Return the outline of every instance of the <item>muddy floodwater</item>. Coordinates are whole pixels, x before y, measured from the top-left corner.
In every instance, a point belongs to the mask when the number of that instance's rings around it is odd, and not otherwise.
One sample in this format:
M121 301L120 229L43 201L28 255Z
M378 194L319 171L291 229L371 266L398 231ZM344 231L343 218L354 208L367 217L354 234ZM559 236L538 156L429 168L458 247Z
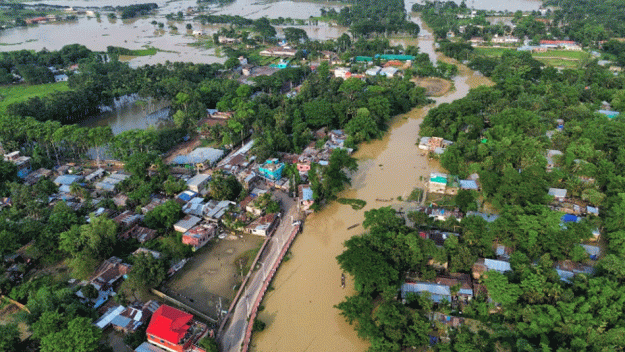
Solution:
M392 206L397 209L412 206L397 200L400 195L404 200L415 187L422 187L430 172L441 170L438 162L429 160L415 144L419 136L419 126L430 107L412 109L409 113L396 117L384 138L361 146L354 156L358 159L359 169L352 177L352 186L341 197L362 199L368 203L364 209L356 211L349 206L333 203L322 211L307 218L303 232L299 235L291 249L292 259L282 265L273 282L275 289L267 294L263 304L265 308L260 314L260 319L267 323L267 330L253 335L252 350L258 352L323 351L365 351L369 344L358 337L352 326L347 323L334 306L353 293L353 283L348 275L346 289L341 288L341 271L335 259L344 249L344 241L363 231L361 225L348 230L351 226L362 223L365 211L385 206ZM448 102L464 97L472 87L493 83L461 65L459 76L454 79L455 90L442 97L435 98L437 104ZM426 27L418 44L420 49L436 60L439 54L433 51L433 42Z

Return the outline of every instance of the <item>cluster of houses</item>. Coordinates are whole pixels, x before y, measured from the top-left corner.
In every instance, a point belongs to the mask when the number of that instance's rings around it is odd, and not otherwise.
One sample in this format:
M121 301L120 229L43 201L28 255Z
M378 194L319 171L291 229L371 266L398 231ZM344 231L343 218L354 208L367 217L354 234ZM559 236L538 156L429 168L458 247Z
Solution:
M206 324L195 319L193 315L168 305L163 305L153 300L144 303L137 303L127 306L111 304L94 324L102 330L110 327L119 332L126 334L134 333L142 326L146 326L146 341L135 349L136 352L206 352L203 348L199 346L199 342L205 337L213 334Z
M456 176L437 172L431 173L427 184L427 189L429 193L445 194L450 195L456 195L459 189L478 191L480 188L478 183L479 175L475 174L470 175L469 178L461 180Z
M364 64L365 66L365 72L360 74L352 72L352 67L341 66L335 67L333 73L335 77L344 79L353 78L365 79L367 77L383 76L388 78L392 78L398 76L403 76L403 70L410 68L416 57L409 55L401 55L386 54L382 55L377 55L373 57L361 56L354 58L354 62ZM380 66L374 64L374 60L381 62Z
M512 270L509 260L512 249L496 243L492 246L496 254L496 258L479 258L472 267L471 275L462 273L449 273L437 276L432 280L406 279L401 288L401 298L405 302L410 294L427 295L434 303L439 304L446 301L454 305L463 305L479 295L484 295L492 302L488 294L487 288L481 283L481 279L490 272L494 271L504 274ZM590 275L594 273L594 266L575 262L567 260L556 262L553 267L563 282L568 282L578 274ZM421 233L421 236L435 242L437 246L442 247L445 240L451 236L459 236L458 234L433 231L429 233ZM447 263L438 263L433 261L428 264L440 272L447 272Z

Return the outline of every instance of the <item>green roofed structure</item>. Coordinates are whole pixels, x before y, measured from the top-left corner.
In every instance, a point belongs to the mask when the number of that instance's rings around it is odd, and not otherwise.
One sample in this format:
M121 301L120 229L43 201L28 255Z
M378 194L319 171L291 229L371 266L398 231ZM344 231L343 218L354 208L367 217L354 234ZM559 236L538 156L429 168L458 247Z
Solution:
M355 59L356 62L369 62L373 61L373 57L365 56L356 56Z
M435 193L440 193L444 194L447 188L448 180L447 174L439 173L431 173L428 184L428 192Z
M385 54L381 55L376 55L376 58L378 58L382 60L391 60L406 61L410 60L411 61L415 60L415 57L410 55L400 55L388 54Z

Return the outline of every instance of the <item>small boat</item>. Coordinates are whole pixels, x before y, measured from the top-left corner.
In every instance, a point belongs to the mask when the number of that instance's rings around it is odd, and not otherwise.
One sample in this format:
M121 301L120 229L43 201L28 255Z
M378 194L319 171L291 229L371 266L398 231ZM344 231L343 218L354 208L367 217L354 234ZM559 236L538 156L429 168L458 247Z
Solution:
M341 278L341 284L342 288L345 288L345 275L346 274L342 273Z
M376 199L376 201L383 202L390 202L394 200L392 199L378 199L380 198Z
M352 225L347 228L347 230L350 230L358 226L359 226L358 222L357 224Z

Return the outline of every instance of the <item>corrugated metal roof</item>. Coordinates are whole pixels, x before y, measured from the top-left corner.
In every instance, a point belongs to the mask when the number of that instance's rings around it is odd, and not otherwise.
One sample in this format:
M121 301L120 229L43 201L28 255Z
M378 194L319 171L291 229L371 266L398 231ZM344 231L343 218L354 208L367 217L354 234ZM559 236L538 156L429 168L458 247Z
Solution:
M450 301L451 299L451 292L448 286L431 283L420 282L418 283L404 283L401 288L402 297L405 297L407 293L416 293L429 292L433 301L438 303L444 298Z
M173 164L185 165L186 164L194 164L207 162L214 163L222 157L225 151L219 149L209 148L197 148L190 153L186 155L179 155L173 160Z
M99 328L102 329L106 328L109 324L125 310L125 307L124 307L120 305L109 310L94 324Z
M501 273L512 270L510 264L507 262L499 260L487 259L484 260L484 264L488 269L489 270L495 270L501 272Z
M199 174L197 175L196 175L187 181L187 185L190 186L196 186L196 187L208 180L210 177L209 175L203 174Z
M459 181L460 185L460 188L463 189L477 190L478 188L476 181L472 180L461 180Z

